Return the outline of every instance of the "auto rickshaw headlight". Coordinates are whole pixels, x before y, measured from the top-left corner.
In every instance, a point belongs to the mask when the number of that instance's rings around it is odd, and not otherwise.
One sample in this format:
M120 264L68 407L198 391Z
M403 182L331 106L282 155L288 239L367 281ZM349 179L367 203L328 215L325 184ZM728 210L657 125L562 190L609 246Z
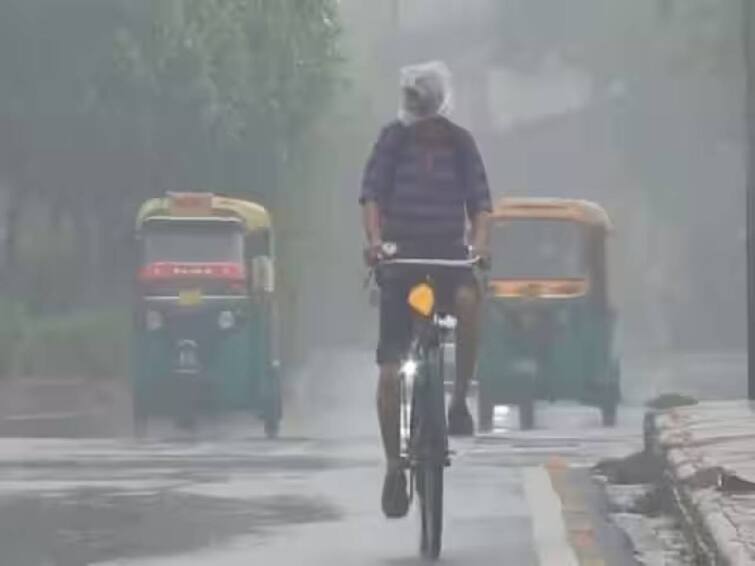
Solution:
M229 330L234 327L235 323L235 316L233 312L229 310L224 310L219 313L218 320L218 324L221 330Z
M163 327L163 315L159 311L153 310L147 310L145 317L145 325L148 331L156 331Z

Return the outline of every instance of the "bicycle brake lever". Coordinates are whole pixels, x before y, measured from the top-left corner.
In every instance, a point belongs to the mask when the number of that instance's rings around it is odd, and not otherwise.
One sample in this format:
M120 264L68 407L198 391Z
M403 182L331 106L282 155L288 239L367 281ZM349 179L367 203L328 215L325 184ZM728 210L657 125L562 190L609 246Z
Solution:
M368 289L371 283L374 276L374 268L370 268L363 282L363 290L364 290Z

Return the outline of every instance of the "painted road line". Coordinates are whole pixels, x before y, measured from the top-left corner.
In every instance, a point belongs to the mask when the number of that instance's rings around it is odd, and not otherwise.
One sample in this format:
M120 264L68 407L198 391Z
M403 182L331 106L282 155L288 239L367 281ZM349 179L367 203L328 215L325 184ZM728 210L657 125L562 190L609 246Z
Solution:
M555 457L550 460L546 467L551 483L561 502L561 514L565 523L568 539L578 558L579 563L583 566L606 566L602 554L602 550L597 542L597 536L591 511L583 493L577 485L570 481L570 469L562 458Z
M524 487L526 496L531 512L532 518L533 536L536 552L540 566L580 566L572 546L568 542L567 531L563 520L561 500L554 489L548 471L542 467L524 468Z

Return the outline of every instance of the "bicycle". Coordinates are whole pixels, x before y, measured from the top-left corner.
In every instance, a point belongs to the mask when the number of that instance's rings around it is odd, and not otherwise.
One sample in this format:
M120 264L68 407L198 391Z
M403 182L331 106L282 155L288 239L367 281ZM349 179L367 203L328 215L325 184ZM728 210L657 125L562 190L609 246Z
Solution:
M444 471L450 462L446 417L443 349L441 345L445 336L456 328L456 317L437 310L435 287L431 276L424 276L423 280L414 286L409 293L408 302L415 316L411 344L400 371L401 433L401 458L404 468L410 472L410 502L413 501L415 489L418 496L421 521L420 552L425 559L436 560L440 555L442 543ZM412 267L429 271L436 269L473 269L480 261L479 257L461 260L415 259L395 258L398 250L392 244L386 244L377 267L399 266Z

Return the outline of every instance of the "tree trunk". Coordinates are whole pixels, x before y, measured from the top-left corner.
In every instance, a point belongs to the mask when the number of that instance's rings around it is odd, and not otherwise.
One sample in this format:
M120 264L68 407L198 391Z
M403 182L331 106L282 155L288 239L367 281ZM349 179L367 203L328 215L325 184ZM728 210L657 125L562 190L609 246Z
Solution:
M3 264L2 275L0 278L3 290L10 295L14 295L16 290L19 270L17 248L18 234L21 223L21 218L24 202L23 189L15 186L9 190L5 220L6 225L3 246Z
M75 199L71 204L70 213L73 224L75 248L77 257L76 266L81 278L78 296L74 298L74 304L86 304L91 307L92 300L96 300L97 288L97 251L96 244L97 234L93 224L93 219L89 216L93 213L87 208L82 206Z

